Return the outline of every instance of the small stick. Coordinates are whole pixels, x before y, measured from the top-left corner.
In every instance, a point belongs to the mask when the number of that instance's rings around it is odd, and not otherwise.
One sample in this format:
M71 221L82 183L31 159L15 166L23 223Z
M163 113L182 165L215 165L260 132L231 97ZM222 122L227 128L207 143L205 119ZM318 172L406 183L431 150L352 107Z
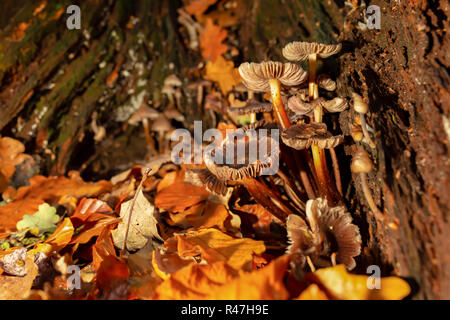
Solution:
M122 248L121 257L127 251L126 247L129 230L129 228L131 223L131 219L135 203L138 195L142 188L143 184L149 175L151 171L151 168L146 168L144 174L138 187L136 190L135 194L131 203L129 215L128 213L128 220L124 238L123 249Z
M316 270L316 269L309 255L308 257L307 255L306 260L307 258L307 262L312 272L315 272Z
M333 169L336 182L336 185L337 189L341 196L343 195L342 190L342 186L340 172L339 164L337 158L334 148L330 148L329 150L331 156Z

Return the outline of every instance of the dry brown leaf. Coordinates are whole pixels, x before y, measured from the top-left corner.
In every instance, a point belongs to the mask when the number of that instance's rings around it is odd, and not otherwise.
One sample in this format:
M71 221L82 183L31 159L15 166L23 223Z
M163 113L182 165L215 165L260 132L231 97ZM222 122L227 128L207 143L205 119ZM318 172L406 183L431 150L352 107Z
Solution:
M238 270L243 269L250 271L253 254L262 254L265 250L265 244L261 241L257 241L247 238L234 238L216 229L211 228L191 232L184 235L176 235L177 245L177 250L180 256L184 258L188 257L201 256L206 262L211 263L222 261L226 261L230 266Z
M223 231L227 230L226 228L225 222L231 218L231 217L229 212L224 205L210 202L206 202L194 206L188 209L183 212L177 213L169 213L170 220L167 221L169 224L182 227L186 229L192 227L199 229L216 227Z
M333 298L345 300L399 300L405 298L410 292L410 288L407 282L400 278L396 277L389 277L381 278L380 289L368 289L368 281L369 277L365 275L356 275L348 273L344 265L338 265L334 267L320 269L313 273L308 275L309 278L323 286L333 297Z
M33 282L38 273L38 268L34 262L34 255L28 253L25 260L26 275L23 277L13 276L7 275L4 273L0 275L0 300L18 300L26 298L33 284Z
M155 204L158 208L166 210L172 212L182 212L188 208L206 200L210 194L205 187L201 187L195 186L191 184L183 182L177 182L165 188L159 193L155 196Z
M204 31L200 34L200 45L202 56L205 60L209 58L213 63L216 59L227 51L227 45L223 43L227 36L227 31L218 26L213 23L212 19L207 19L206 24Z
M283 281L287 267L289 263L289 256L282 256L263 268L252 272L242 272L238 275L236 271L224 262L219 262L207 265L201 265L193 264L176 272L167 280L162 283L156 290L153 299L185 299L248 300L279 299L287 299L289 294L284 285Z
M219 56L214 62L208 61L206 68L206 73L205 78L218 83L221 88L223 94L225 94L233 89L233 87L242 81L239 73L235 67L234 69L234 63L231 61L227 61L223 56Z
M136 250L145 246L147 242L151 240L152 237L162 240L158 232L157 221L154 215L155 207L147 199L144 195L141 189L138 189L138 193L135 201L130 223L126 246L128 250ZM113 230L112 234L115 246L121 249L123 249L125 235L130 214L130 211L133 199L122 203L120 213L122 220L118 225L117 229Z
M56 230L53 233L45 242L46 243L51 245L52 250L58 251L65 247L70 241L74 232L74 228L70 219L71 218L65 218L58 226Z

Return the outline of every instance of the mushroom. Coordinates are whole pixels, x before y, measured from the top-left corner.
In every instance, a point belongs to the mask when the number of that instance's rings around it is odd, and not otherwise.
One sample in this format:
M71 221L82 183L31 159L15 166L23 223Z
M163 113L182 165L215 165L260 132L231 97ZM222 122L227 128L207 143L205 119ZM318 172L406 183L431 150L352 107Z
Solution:
M181 93L177 87L180 87L182 84L181 80L175 75L173 74L165 78L162 90L162 93L167 95L169 100L169 105L174 107L175 103L175 98ZM177 107L178 105L178 97L177 99Z
M351 171L354 173L359 173L363 190L363 193L368 203L371 210L375 215L378 220L384 220L384 217L381 211L379 210L374 201L371 193L368 186L367 179L367 174L373 170L373 165L371 160L367 152L363 148L359 147L356 152L353 156L351 164Z
M305 81L307 74L300 66L294 64L269 61L265 62L259 63L244 63L240 65L239 72L243 80L244 85L250 90L261 92L266 92L270 90L272 102L277 119L282 128L288 128L291 124L284 107L281 95L281 85L290 86L295 86L300 84Z
M159 153L161 153L163 149L163 145L165 133L166 132L170 131L172 128L170 121L168 120L164 114L160 114L157 119L156 119L152 125L151 129L152 131L157 133L158 135L158 145Z
M314 100L310 102L306 102L301 99L298 95L289 98L288 103L288 108L296 114L303 115L312 116L313 111L319 106L325 108L329 112L341 112L349 107L346 100L339 97L337 97L331 100L327 100L323 98L319 98Z
M333 265L337 262L345 265L347 269L352 270L356 265L354 257L359 255L361 251L361 239L359 228L352 223L352 217L343 206L329 207L326 199L318 198L317 199L306 202L306 216L309 226L306 223L301 217L294 215L288 215L286 226L290 245L287 249L287 253L292 254L299 254L310 258L313 263L322 266L326 266L330 263L323 257L329 257Z
M202 107L204 92L204 88L208 89L211 87L212 83L212 82L208 80L201 79L199 80L194 82L188 85L188 88L191 89L196 89L197 91L197 105L200 109Z
M355 142L359 142L362 140L363 136L363 134L361 126L358 124L353 124L351 130L351 135L352 137Z
M317 146L322 149L326 149L333 148L340 144L343 140L343 135L333 136L329 131L328 133L326 124L322 123L317 123L313 122L308 124L304 123L300 123L292 126L289 128L282 131L281 137L283 142L287 145L295 149L299 150L306 149L312 146Z
M194 185L199 186L205 186L207 190L215 194L220 195L226 195L227 191L227 187L224 181L219 179L214 175L207 169L194 169L186 172L185 181Z
M105 127L97 125L97 119L98 115L96 111L94 112L93 112L91 120L91 128L94 133L94 141L99 142L103 140L106 136L106 131Z
M164 114L167 118L172 120L172 119L179 122L183 122L185 119L184 115L176 109L172 107L173 108L168 108L163 111Z
M328 91L335 91L336 89L336 82L331 79L327 74L320 74L317 78L317 82L318 86Z
M231 113L238 115L242 115L255 113L264 112L270 112L274 109L272 103L261 102L254 99L250 99L244 107L231 107L227 110Z
M149 120L154 120L158 118L160 114L154 109L142 103L139 109L129 118L128 123L131 125L137 125L142 122L144 129L147 145L154 153L157 153L155 148L154 143L149 131Z
M365 103L362 97L356 93L352 93L353 102L353 106L354 110L358 113L361 124L361 126L364 137L371 148L375 148L376 146L372 139L371 138L368 131L367 126L365 119L365 115L368 111L368 107L367 103Z

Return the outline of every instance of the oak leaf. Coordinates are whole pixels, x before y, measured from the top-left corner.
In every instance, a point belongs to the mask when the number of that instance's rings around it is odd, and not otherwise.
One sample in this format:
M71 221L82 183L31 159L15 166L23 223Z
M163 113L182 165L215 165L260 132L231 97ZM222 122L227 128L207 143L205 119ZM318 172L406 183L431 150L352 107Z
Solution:
M39 205L38 211L31 215L23 215L22 220L17 223L16 227L18 231L30 230L31 233L35 235L40 235L46 232L53 232L56 228L56 224L60 218L56 213L56 208L53 207L46 203Z
M227 45L223 43L227 36L227 31L218 26L213 23L212 19L207 19L206 24L204 31L200 34L200 45L202 56L205 60L209 58L212 62L216 61L218 57L227 52Z
M218 83L221 89L223 94L226 94L227 92L232 90L235 85L239 84L242 80L236 68L234 68L234 63L231 61L227 61L223 56L219 56L215 61L208 61L206 68L206 73L205 78L214 81Z
M402 299L410 294L410 288L407 282L400 278L396 277L386 277L380 279L380 289L369 289L369 285L371 280L367 275L356 275L348 273L344 265L338 265L333 267L320 269L313 273L308 275L309 278L322 285L333 297L333 298L345 300L397 300Z

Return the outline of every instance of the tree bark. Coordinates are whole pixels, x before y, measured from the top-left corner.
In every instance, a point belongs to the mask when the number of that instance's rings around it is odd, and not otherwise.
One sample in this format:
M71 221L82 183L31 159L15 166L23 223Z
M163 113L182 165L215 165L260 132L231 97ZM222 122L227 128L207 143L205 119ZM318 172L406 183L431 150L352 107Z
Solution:
M345 199L363 234L364 248L358 271L364 273L366 265L379 264L384 274L395 274L409 278L417 289L414 298L450 298L449 182L450 170L449 156L450 122L449 98L448 11L448 1L415 0L393 1L374 0L369 3L381 8L381 30L363 30L365 7L350 8L341 0L258 0L242 2L244 7L240 14L240 24L234 28L242 55L235 62L283 59L280 50L291 40L316 41L326 43L343 42L342 54L323 61L323 68L337 79L339 96L350 97L353 90L368 99L370 111L366 119L374 131L375 149L366 148L375 163L376 171L369 175L369 185L379 208L385 213L386 221L377 221L368 208L357 178L350 173L349 165L354 146L350 138L336 153L346 162L341 164ZM179 1L136 1L114 0L80 1L82 16L82 30L67 30L65 9L72 1L48 2L42 10L38 10L41 4L16 1L1 1L11 14L0 16L0 133L23 139L29 153L34 152L42 156L42 166L49 174L63 174L69 169L81 169L86 176L93 172L106 176L145 155L145 140L142 129L126 125L126 121L144 99L152 100L153 105L167 102L161 93L162 83L167 75L175 73L191 77L188 70L200 61L199 54L188 50L185 41L187 34L176 21ZM184 109L187 125L201 116L188 90L184 90ZM90 123L94 110L98 113L98 124L106 127L107 139L95 144ZM339 117L342 132L349 134L353 111L345 111ZM6 24L5 17L11 17Z

